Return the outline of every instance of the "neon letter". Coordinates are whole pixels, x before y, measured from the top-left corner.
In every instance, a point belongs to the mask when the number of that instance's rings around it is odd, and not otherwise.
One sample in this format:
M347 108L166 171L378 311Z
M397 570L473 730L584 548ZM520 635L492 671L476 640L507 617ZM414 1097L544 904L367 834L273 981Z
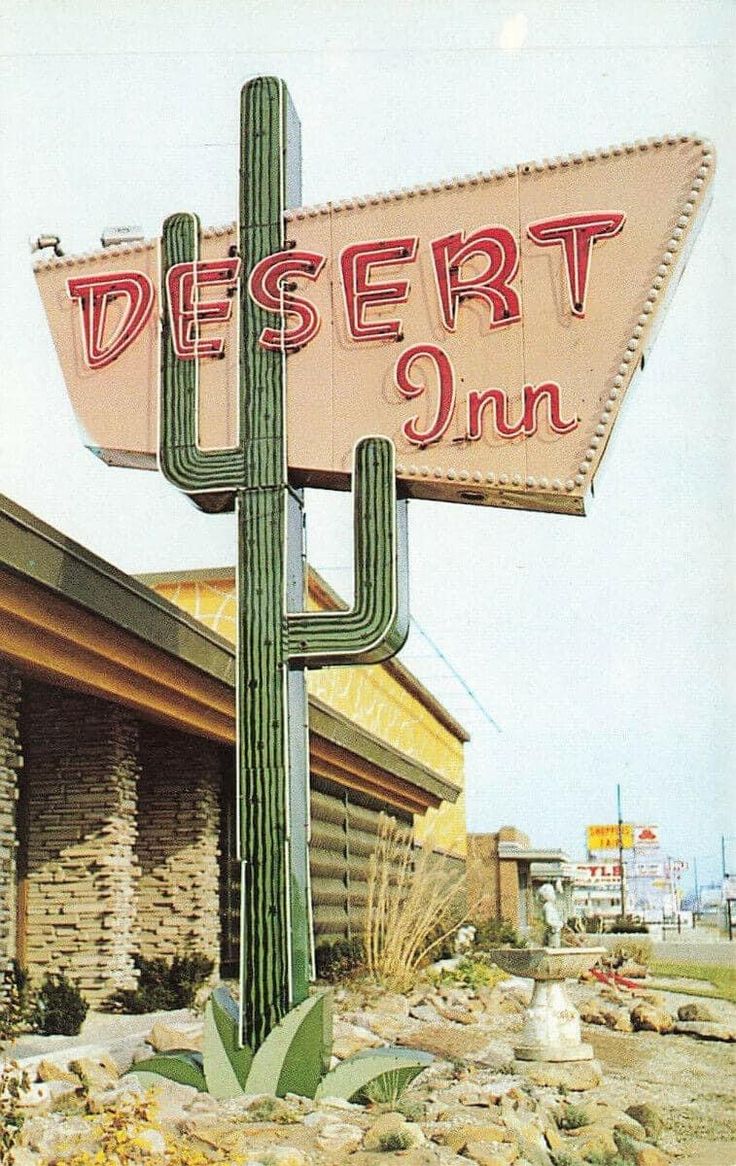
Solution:
M179 359L189 360L204 356L219 357L224 349L224 340L220 337L201 338L199 334L200 325L230 319L232 305L232 299L204 301L199 300L199 289L206 286L233 286L240 270L240 259L236 257L219 260L176 263L168 270L166 278L169 314L174 352Z
M489 226L480 229L464 238L462 232L455 232L431 242L440 309L444 327L451 332L456 330L458 304L461 299L473 297L481 299L489 305L491 312L490 328L518 321L521 317L519 297L510 284L518 269L519 253L516 239L505 227ZM462 279L461 270L464 263L476 255L486 259L485 269L481 273Z
M508 420L506 411L508 406L508 402L504 391L499 389L489 389L482 391L471 390L468 394L467 402L468 410L468 430L467 435L470 440L478 440L482 435L482 416L487 404L492 403L494 415L494 427L499 436L510 439L521 435L524 430L524 418L515 425L511 425Z
M317 279L325 264L327 257L307 251L291 250L278 252L264 258L253 268L249 281L249 293L256 305L267 311L299 317L296 325L288 330L282 324L282 328L264 327L259 338L260 345L268 350L292 351L304 346L317 334L320 324L320 316L313 304L307 300L289 293L281 282L286 278L300 276L313 280Z
M83 353L86 365L92 369L102 368L112 363L134 342L150 316L154 300L153 283L145 273L133 271L123 271L101 275L70 278L66 284L68 296L79 301L81 316ZM126 296L127 303L116 329L105 344L105 326L109 302L120 296Z
M455 403L455 388L453 368L447 355L439 346L432 344L424 344L411 347L404 351L397 361L394 372L394 379L400 394L409 399L422 395L426 386L425 383L416 384L410 380L409 374L415 361L424 357L428 358L434 365L437 375L439 392L436 412L433 422L427 430L422 432L417 427L417 417L413 418L404 423L402 430L409 442L423 446L439 440L445 432L451 420Z
M417 236L388 240L354 244L343 249L340 258L341 271L348 332L351 338L357 341L368 340L399 340L401 336L401 321L397 319L365 322L365 308L387 303L403 303L407 301L409 292L409 282L405 280L396 280L388 282L369 282L373 266L400 264L411 262L415 259L418 242Z
M621 231L625 221L625 214L617 212L600 212L596 213L574 214L536 222L528 225L527 232L530 238L540 246L560 244L564 255L568 294L572 314L582 318L585 314L585 303L592 246L595 240L615 236Z
M560 386L554 382L544 382L535 389L530 385L524 385L524 407L523 428L526 435L530 436L537 432L538 424L538 408L540 400L546 399L548 403L547 416L548 425L551 431L558 434L568 433L577 428L579 423L576 417L567 422L562 421L560 410Z

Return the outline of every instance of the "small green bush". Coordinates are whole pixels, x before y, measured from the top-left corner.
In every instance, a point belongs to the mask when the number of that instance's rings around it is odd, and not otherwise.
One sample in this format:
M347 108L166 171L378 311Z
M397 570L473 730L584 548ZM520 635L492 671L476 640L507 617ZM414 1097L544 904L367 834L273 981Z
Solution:
M492 987L500 982L509 978L507 973L498 968L485 953L481 952L476 954L462 957L455 966L433 971L431 978L438 985L459 985L466 986L474 990L480 987Z
M572 1104L566 1104L556 1118L558 1128L564 1130L571 1130L578 1129L591 1123L586 1111L583 1107Z
M412 1138L409 1133L401 1130L396 1130L385 1133L379 1137L379 1150L383 1152L390 1152L406 1150L410 1148L412 1144Z
M507 946L518 948L526 946L525 940L521 937L511 923L502 919L492 919L478 922L470 920L476 931L474 943L476 951L483 951L494 948Z
M329 983L334 984L365 972L366 961L364 945L360 938L351 938L322 943L315 949L315 963L317 977Z
M64 975L47 973L41 986L36 995L31 1018L34 1029L44 1035L62 1035L73 1036L79 1033L89 1007L77 986L70 982Z
M3 974L0 992L3 1002L0 1008L0 1040L11 1040L30 1027L33 1002L28 975L15 959Z
M138 986L134 989L120 990L112 998L111 1003L116 1010L134 1014L141 1014L156 1011L168 1011L192 1007L198 990L206 983L214 968L213 961L201 955L175 957L170 962L162 958L147 959L141 956L135 956L135 964L139 972Z

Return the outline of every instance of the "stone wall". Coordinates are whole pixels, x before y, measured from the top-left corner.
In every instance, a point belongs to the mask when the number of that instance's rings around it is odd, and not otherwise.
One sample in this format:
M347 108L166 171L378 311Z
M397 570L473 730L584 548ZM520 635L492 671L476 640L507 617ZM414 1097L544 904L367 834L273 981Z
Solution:
M13 668L0 661L0 1000L2 996L2 977L15 952L16 858L16 808L19 770L22 762L18 722L19 716L21 685L20 678Z
M158 956L166 958L185 953L201 953L219 964L220 940L219 895L220 800L221 774L220 751L214 743L151 725L141 725L140 750L141 773L138 794L139 815L137 855L141 870L138 886L136 936L138 950L146 957Z
M479 920L503 919L517 927L520 923L519 863L512 859L499 859L499 842L517 842L522 846L530 844L527 836L511 827L502 827L497 833L469 834L467 860L468 896L473 916Z
M80 988L90 1003L97 1004L118 988L135 986L133 956L134 944L135 884L138 872L135 853L138 728L132 713L90 696L30 681L24 684L21 725L25 756L28 823L26 937L27 968L36 979L46 970L65 972Z

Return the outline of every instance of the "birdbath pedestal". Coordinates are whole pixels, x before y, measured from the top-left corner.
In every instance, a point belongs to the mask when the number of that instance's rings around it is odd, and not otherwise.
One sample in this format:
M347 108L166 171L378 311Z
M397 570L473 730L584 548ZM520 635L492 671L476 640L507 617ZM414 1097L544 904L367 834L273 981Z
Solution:
M489 952L490 957L503 970L515 976L532 979L535 983L532 998L526 1011L518 1045L514 1047L516 1057L523 1061L560 1062L590 1060L595 1056L592 1047L581 1040L580 1016L568 998L564 986L566 979L576 979L584 972L590 969L605 952L605 948L540 947L523 949L495 949Z

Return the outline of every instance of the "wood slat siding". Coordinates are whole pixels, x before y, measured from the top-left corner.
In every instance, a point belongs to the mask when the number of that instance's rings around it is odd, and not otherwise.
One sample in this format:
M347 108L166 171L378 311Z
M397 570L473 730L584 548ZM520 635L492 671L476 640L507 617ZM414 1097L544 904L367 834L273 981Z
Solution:
M320 778L311 778L311 823L310 868L315 944L361 936L367 896L367 882L370 857L376 846L381 814L386 808L379 802L341 788ZM223 798L222 867L221 900L222 942L221 964L225 973L237 966L239 927L239 867L235 859L234 807L231 796ZM391 815L408 828L412 827L412 816L396 811Z

